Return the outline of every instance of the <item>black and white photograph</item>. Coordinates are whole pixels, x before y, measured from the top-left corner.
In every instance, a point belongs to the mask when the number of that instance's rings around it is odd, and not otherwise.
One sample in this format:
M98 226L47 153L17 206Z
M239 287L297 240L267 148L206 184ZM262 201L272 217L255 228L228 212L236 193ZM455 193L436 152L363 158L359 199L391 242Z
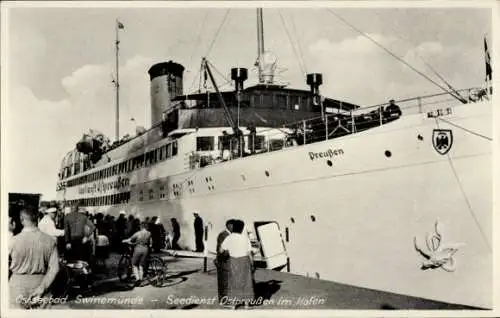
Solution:
M341 314L357 309L364 316L389 314L424 315L424 311L487 317L495 314L494 235L494 182L499 174L493 163L496 106L494 97L497 9L496 1L400 2L184 2L180 1L152 2L46 2L2 1L1 173L2 231L2 312L20 315L74 313L101 314L113 309L129 315L134 310L153 310L151 317L181 311L195 314L201 309L213 315L249 313L281 315L292 310Z

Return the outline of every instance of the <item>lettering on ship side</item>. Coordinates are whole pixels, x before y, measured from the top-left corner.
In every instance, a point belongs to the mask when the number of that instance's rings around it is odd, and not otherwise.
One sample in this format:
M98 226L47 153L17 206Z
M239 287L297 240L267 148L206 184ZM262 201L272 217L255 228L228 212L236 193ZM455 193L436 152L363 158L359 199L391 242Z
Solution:
M329 149L325 151L321 152L308 152L310 160L313 161L317 159L331 158L339 156L344 155L344 150L340 148L338 149Z
M78 189L79 194L85 194L104 193L111 190L119 190L125 188L129 186L129 179L120 177L117 180L108 182L101 181L92 183L93 184L88 184L83 186Z

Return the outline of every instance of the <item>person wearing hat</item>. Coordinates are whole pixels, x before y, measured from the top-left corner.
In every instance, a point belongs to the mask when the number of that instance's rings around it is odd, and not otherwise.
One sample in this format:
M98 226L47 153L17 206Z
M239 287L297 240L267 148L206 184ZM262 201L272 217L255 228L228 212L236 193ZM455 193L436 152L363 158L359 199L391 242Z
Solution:
M395 104L395 102L392 98L389 102L389 104L385 109L385 117L388 118L393 118L391 117L399 118L402 114L402 112L399 106Z
M203 235L204 234L203 221L198 212L194 212L193 214L195 219L194 220L195 241L196 245L196 252L203 252L204 250Z
M48 235L55 238L60 237L64 235L64 230L58 229L57 229L55 225L55 221L57 213L57 209L54 207L50 207L52 208L44 209L43 211L44 215L38 225L39 230Z

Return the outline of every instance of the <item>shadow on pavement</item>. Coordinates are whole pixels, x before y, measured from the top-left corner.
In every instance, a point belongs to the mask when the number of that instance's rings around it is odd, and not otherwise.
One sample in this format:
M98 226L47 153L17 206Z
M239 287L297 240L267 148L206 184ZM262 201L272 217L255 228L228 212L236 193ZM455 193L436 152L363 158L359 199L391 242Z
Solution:
M270 280L266 281L256 282L254 286L255 298L258 299L260 298L264 300L269 300L281 287L282 281L276 280Z
M115 281L104 282L93 287L91 291L89 292L89 296L98 296L113 292L122 291L129 291L135 288L133 283L125 282L121 282L117 280Z
M195 273L199 272L198 268L197 270L195 270L183 271L171 274L167 273L165 277L163 282L161 284L154 286L160 288L173 286L184 282L188 280L189 279L185 276Z

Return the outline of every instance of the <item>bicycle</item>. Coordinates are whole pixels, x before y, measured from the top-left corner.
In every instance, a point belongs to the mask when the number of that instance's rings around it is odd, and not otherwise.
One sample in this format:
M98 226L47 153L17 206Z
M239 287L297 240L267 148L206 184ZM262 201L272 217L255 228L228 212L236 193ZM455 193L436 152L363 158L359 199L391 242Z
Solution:
M62 298L77 290L81 292L91 292L94 278L92 270L87 262L79 260L73 261L69 261L63 258L60 258L59 263L59 271L51 287L51 292L53 296Z
M152 255L149 251L148 255L145 268L144 267L145 276L151 284L156 287L162 286L166 273L166 265L164 261L158 256ZM132 275L132 256L133 252L132 243L126 243L124 252L121 256L118 265L118 277L121 282L130 282Z

